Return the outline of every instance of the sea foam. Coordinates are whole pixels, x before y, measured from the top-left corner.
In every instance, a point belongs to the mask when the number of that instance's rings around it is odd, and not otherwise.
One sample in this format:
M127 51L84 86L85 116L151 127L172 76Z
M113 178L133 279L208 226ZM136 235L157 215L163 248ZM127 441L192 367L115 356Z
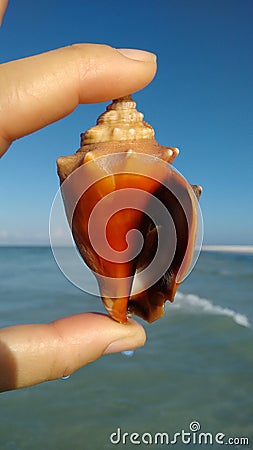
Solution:
M220 306L215 304L210 300L200 297L194 294L184 294L180 292L177 292L175 302L169 307L175 309L182 309L186 312L193 313L193 314L197 313L217 315L221 315L231 317L236 324L249 328L251 327L250 322L247 316L231 309Z

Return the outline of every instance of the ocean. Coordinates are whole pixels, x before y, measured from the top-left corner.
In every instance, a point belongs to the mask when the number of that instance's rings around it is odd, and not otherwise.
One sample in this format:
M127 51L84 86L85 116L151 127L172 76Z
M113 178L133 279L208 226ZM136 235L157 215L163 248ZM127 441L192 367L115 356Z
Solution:
M165 317L152 324L143 323L147 333L147 344L129 359L121 354L108 355L76 372L66 381L59 380L16 391L2 393L0 397L0 450L91 450L135 448L203 448L218 449L225 445L234 449L253 449L253 255L203 251L192 273L182 284L173 304L167 303ZM47 322L59 317L84 311L104 311L99 299L78 289L65 278L56 264L50 248L44 247L0 247L0 327L17 324Z

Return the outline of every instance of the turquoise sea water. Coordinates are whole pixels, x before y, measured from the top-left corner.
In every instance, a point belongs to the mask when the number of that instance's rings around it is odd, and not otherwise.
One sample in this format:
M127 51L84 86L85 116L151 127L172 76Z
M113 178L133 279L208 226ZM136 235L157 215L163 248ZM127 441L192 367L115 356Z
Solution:
M154 435L159 432L167 433L172 441L174 433L183 431L189 432L191 422L198 422L202 432L208 432L214 436L219 432L225 435L224 444L229 437L248 437L249 444L226 445L226 448L253 448L253 255L226 254L202 252L194 270L182 285L173 305L168 304L164 318L150 325L144 324L148 338L146 346L135 353L131 359L118 354L106 356L73 374L69 380L51 382L25 389L1 394L0 399L0 449L7 450L94 450L118 448L194 448L198 447L214 449L223 447L216 442L206 444L196 441L200 432L190 432L190 444L184 444L179 438L177 443L154 443ZM50 321L59 317L83 311L103 311L100 300L82 292L68 282L59 270L49 248L27 248L1 247L0 252L0 327L21 323ZM129 435L135 432L140 436L133 438L141 443L131 443ZM109 439L112 433L116 433L113 444ZM122 433L130 433L123 441ZM121 434L120 442L116 443L119 433L118 428ZM149 444L151 437L154 444Z

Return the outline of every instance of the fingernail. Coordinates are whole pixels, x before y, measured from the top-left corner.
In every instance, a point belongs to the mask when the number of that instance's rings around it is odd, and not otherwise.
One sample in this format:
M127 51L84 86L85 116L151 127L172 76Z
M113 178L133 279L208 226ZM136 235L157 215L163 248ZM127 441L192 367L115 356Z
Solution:
M134 60L146 62L155 62L156 60L156 55L153 53L148 52L146 51L135 49L131 49L119 48L121 49L117 49L117 51L127 58Z
M117 324L118 340L115 335L115 337L113 341L109 343L107 347L102 354L107 354L123 352L128 352L136 349L145 345L146 340L146 336L144 328L139 324L131 319L129 319L126 325Z
M145 341L142 334L141 336L140 334L139 338L136 336L131 336L121 339L115 341L110 343L104 352L104 354L119 353L129 354L129 356L133 354L134 352L135 351L131 349L135 349L144 345Z
M123 339L121 340L115 341L109 344L109 345L104 352L104 354L118 353L121 352L127 351L134 346L133 345L132 339Z

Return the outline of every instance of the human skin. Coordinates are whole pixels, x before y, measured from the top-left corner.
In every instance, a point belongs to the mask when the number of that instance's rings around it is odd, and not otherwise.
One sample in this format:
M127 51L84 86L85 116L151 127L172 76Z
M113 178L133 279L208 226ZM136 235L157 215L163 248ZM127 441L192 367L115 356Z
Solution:
M0 0L0 24L1 26L2 22L8 3L8 0Z
M154 77L156 70L156 56L146 51L127 49L117 49L104 45L78 44L20 60L6 63L0 66L0 155L4 154L15 140L62 118L69 114L81 103L92 103L109 100L130 94L146 86ZM129 320L126 325L119 324L106 315L95 313L82 313L77 315L62 318L47 324L31 324L8 327L0 329L0 391L22 388L46 381L57 379L70 374L84 365L93 361L105 354L118 352L139 347L145 344L145 332L142 326L133 320ZM0 5L0 15L3 10L3 1Z
M19 60L6 63L0 66L0 156L8 149L12 141L39 129L68 115L81 103L95 103L109 100L123 96L143 88L153 79L156 69L155 55L140 50L124 49L118 50L106 45L84 44L73 45Z

